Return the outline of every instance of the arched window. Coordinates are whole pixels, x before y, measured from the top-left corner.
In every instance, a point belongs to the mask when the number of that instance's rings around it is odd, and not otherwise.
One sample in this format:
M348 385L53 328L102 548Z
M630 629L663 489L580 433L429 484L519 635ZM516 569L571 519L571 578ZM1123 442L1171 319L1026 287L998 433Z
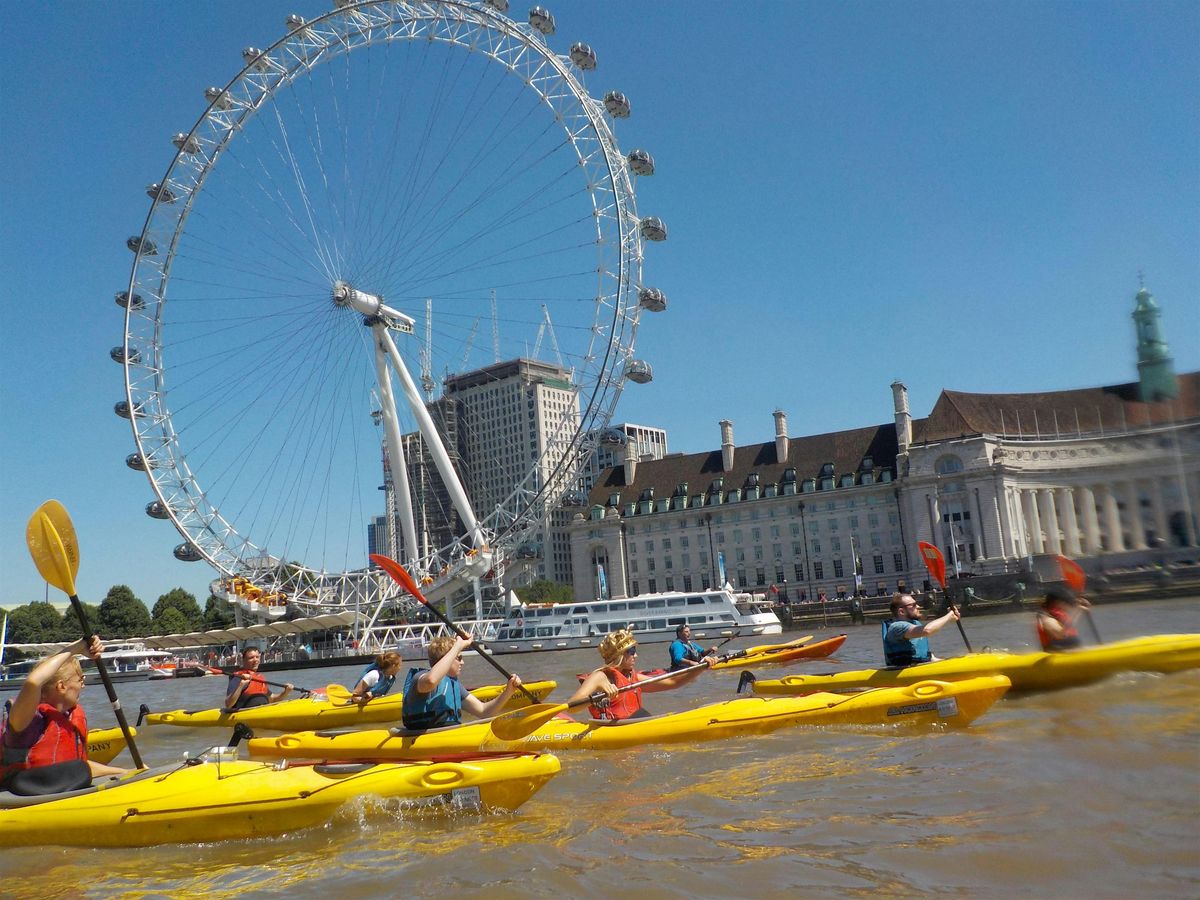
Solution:
M954 455L944 455L937 460L935 464L935 473L942 475L963 471L964 466L960 458Z

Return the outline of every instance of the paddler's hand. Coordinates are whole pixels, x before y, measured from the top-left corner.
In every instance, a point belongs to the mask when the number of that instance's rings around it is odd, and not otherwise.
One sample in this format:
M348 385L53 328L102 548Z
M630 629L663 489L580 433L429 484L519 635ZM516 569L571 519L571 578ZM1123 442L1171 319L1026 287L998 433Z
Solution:
M522 681L519 675L513 673L508 680L507 686L510 691L515 691L522 686Z
M1084 597L1081 596L1077 598L1077 604L1079 608L1083 610L1087 610L1091 608L1090 602Z
M103 651L104 647L98 635L94 635L86 639L81 639L72 646L72 652L81 653L86 655L95 662L99 659Z
M615 684L611 682L605 682L599 686L598 690L591 695L592 702L599 708L604 709L618 696L618 690Z

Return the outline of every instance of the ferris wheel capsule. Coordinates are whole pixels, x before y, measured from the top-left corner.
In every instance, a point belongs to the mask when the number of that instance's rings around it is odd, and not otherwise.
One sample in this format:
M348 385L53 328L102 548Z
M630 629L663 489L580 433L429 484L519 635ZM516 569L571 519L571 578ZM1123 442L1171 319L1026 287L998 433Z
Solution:
M509 5L508 0L485 0L487 6L501 13L507 12Z
M193 154L198 153L200 149L199 141L193 136L183 133L177 133L172 137L172 142L182 153Z
M625 369L625 375L629 380L639 384L645 384L653 381L653 372L651 364L644 360L638 360L630 360Z
M110 357L113 361L123 365L127 363L135 365L140 362L140 352L135 348L131 347L127 355L124 346L117 345L110 350Z
M577 42L570 49L569 54L572 61L580 70L589 71L595 69L597 64L597 58L593 49L585 43Z
M659 289L655 288L642 288L639 292L639 303L641 307L653 312L663 312L667 307L667 297L665 293Z
M215 108L222 110L227 110L232 107L232 102L228 95L220 88L213 86L206 88L204 94L207 101Z
M611 91L606 93L603 99L604 106L610 115L615 118L628 118L631 113L631 106L629 100L623 93L616 91Z
M153 256L157 255L157 248L153 241L147 239L143 239L139 234L128 238L126 242L127 248L136 254L147 256Z
M289 14L285 20L285 25L290 32L293 32L304 27L307 23L305 19L301 16L296 14Z
M629 162L631 171L640 176L650 176L654 174L655 168L654 160L650 153L642 149L634 149L629 153L627 158Z
M145 308L145 302L142 296L136 293L132 294L132 299L129 291L122 291L115 294L115 301L117 305L126 308L136 310L141 310Z
M201 561L204 557L200 550L193 545L188 543L184 543L174 547L173 554L176 559L186 562L196 562Z
M158 500L154 500L145 507L145 512L149 517L160 520L168 520L170 516L164 504Z
M530 23L533 28L542 34L547 36L555 34L556 29L556 24L553 15L543 7L539 6L535 6L529 10L528 18Z
M642 219L640 223L640 230L643 237L651 241L660 242L667 239L667 229L665 223L658 217L651 216Z
M147 195L152 199L162 203L174 203L179 197L165 185L157 182L147 186L146 191Z
M270 68L270 60L261 49L251 46L243 49L242 54L243 59L247 67L256 72L261 73L267 72Z
M113 408L116 415L127 420L132 418L135 413L137 416L145 415L140 407L131 408L127 400L121 400L116 403Z

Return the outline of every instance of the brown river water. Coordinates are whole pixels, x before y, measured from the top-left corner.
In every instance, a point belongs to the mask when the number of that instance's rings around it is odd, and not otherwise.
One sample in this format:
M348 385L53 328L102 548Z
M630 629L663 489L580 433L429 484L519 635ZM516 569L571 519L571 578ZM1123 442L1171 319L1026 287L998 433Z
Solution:
M564 771L514 814L357 820L352 812L330 825L275 839L129 850L0 850L0 895L16 897L336 897L341 900L390 896L591 897L637 896L774 897L917 896L1200 897L1200 670L1172 675L1126 674L1092 686L1003 700L966 730L913 733L880 728L798 728L737 740L621 751L560 753ZM1106 640L1156 633L1200 632L1200 598L1099 606L1095 619ZM125 710L215 707L222 699L223 679L118 684ZM599 660L593 649L501 658L526 678L556 678L559 697ZM756 671L762 677L879 665L879 625L851 627L849 640L832 659ZM227 738L223 730L142 728L137 741L148 764L160 764ZM1030 614L1026 613L965 619L966 632L975 648L1034 649ZM714 672L679 690L646 697L651 711L666 712L734 695L737 672ZM359 669L344 667L291 673L299 684L349 683ZM94 728L114 723L101 687L88 687L85 699ZM950 626L932 639L935 654L949 656L962 650L959 634ZM462 680L469 686L497 681L482 660L469 658ZM645 647L644 667L666 663L666 645ZM740 638L723 649L763 642Z

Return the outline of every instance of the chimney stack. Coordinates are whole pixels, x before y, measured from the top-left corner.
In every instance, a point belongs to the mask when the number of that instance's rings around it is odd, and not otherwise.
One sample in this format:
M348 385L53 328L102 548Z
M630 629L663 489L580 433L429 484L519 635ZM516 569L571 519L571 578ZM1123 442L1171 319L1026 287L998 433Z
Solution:
M910 414L906 386L898 380L891 384L894 400L895 423L898 445L898 454L903 455L907 454L912 438L912 418Z
M787 424L786 413L781 410L774 411L775 429L775 444L777 463L783 464L787 461L789 450L789 440L787 434Z
M638 459L638 455L635 441L631 439L625 444L624 461L624 481L626 486L633 485L635 478Z
M724 472L729 472L733 469L734 459L733 423L728 420L720 420L721 438L722 464Z

